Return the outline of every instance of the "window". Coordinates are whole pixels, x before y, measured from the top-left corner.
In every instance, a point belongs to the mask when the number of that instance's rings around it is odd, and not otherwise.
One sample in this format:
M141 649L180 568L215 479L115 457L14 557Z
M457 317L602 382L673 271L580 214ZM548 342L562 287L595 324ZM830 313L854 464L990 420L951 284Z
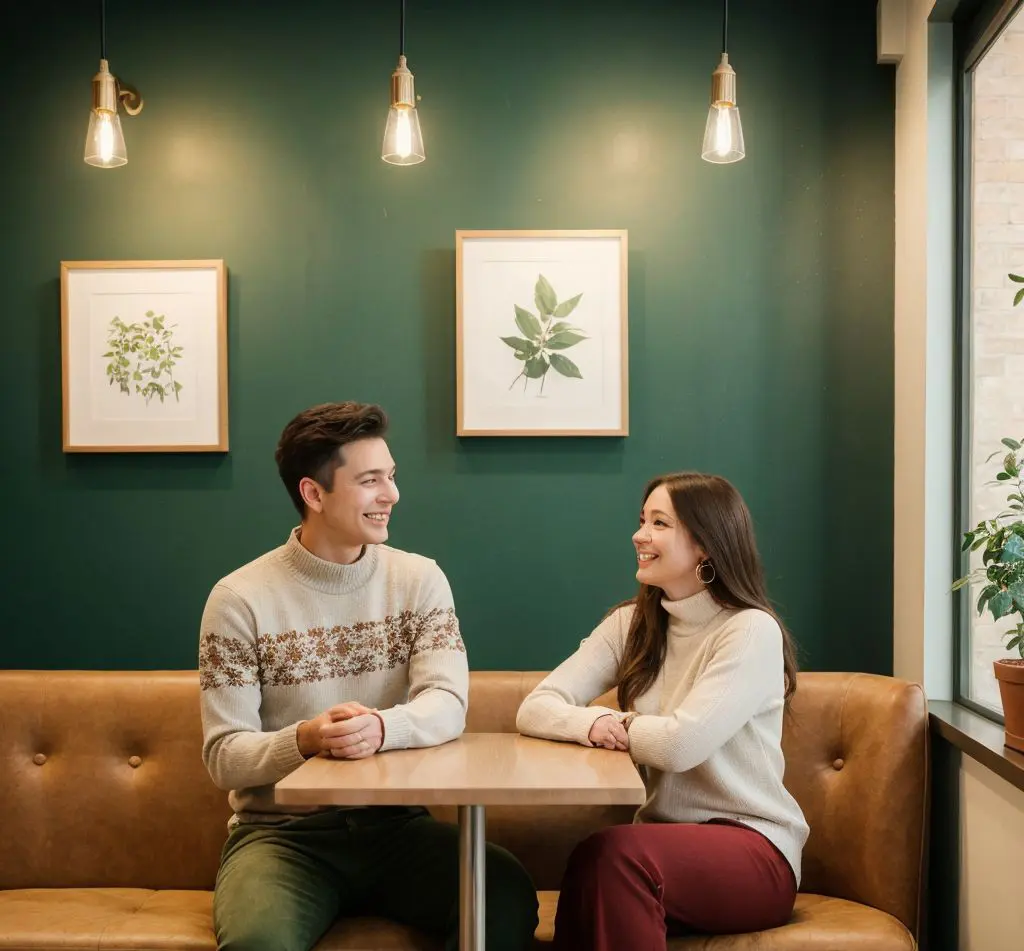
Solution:
M1024 437L1024 303L1014 308L1015 292L1024 286L1009 279L1008 273L1024 274L1024 15L1020 15L1020 3L991 3L957 30L962 86L960 100L960 288L961 368L960 471L958 524L962 531L1005 510L1007 484L990 485L998 468L997 459L986 460L1001 447L1002 437ZM988 613L980 618L975 608L981 586L974 586L959 599L957 700L990 715L1001 715L1001 705L991 663L1006 654L1003 633L1016 622L1007 617L995 622ZM964 570L981 564L980 553L963 562Z

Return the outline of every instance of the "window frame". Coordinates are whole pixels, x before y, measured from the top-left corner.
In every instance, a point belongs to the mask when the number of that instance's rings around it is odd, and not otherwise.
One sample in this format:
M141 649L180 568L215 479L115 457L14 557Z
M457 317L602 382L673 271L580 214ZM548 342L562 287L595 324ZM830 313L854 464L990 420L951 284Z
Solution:
M971 523L970 492L972 421L970 385L973 355L971 346L972 316L972 196L973 97L975 68L1018 10L1024 0L970 0L959 5L953 17L956 66L955 166L956 170L955 301L955 351L960 357L955 362L954 438L958 456L954 472L954 508L958 529L954 537L954 563L963 575L969 568L969 554L960 551L963 528ZM1005 717L968 696L971 659L970 630L974 603L967 587L953 594L953 702L1002 725Z

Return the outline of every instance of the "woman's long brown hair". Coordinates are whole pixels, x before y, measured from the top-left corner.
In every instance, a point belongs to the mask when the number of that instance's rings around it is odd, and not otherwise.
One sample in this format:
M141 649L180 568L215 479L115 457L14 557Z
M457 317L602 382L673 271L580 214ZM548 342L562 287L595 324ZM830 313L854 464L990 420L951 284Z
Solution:
M768 600L761 561L757 548L750 513L738 491L723 477L689 472L680 472L657 477L648 484L643 495L642 505L656 488L665 485L677 517L714 568L714 578L706 588L718 604L735 609L759 609L774 617L782 630L785 695L788 700L795 689L797 668L794 643L791 635ZM630 710L638 697L652 686L664 662L667 648L668 615L661 603L665 593L660 588L642 584L634 601L635 606L619 671L617 697L621 710Z

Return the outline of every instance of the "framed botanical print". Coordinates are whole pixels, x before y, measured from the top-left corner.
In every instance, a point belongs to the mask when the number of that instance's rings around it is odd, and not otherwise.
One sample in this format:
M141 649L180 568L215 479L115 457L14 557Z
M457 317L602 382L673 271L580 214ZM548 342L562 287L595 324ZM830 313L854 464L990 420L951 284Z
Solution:
M225 265L220 259L187 261L123 261L61 262L61 319L63 411L63 447L65 452L222 452L228 449L227 355L227 295Z
M457 231L456 236L457 335L457 435L464 436L622 436L628 435L628 366L627 231L614 230L591 231Z

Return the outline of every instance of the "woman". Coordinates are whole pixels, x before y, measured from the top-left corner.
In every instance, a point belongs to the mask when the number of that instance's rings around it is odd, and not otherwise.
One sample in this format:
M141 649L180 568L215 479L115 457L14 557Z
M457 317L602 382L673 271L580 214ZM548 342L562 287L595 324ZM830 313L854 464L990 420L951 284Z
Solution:
M789 921L800 877L800 855L809 831L801 810L783 785L782 725L786 700L795 688L796 665L791 637L769 604L749 512L737 490L722 477L679 472L654 479L645 490L638 532L633 535L640 589L635 599L613 610L577 649L524 700L516 719L520 733L628 752L644 773L647 796L632 825L605 828L578 845L569 861L556 915L555 946L562 951L652 951L666 948L666 930L724 934L765 930ZM587 704L615 685L620 712Z

